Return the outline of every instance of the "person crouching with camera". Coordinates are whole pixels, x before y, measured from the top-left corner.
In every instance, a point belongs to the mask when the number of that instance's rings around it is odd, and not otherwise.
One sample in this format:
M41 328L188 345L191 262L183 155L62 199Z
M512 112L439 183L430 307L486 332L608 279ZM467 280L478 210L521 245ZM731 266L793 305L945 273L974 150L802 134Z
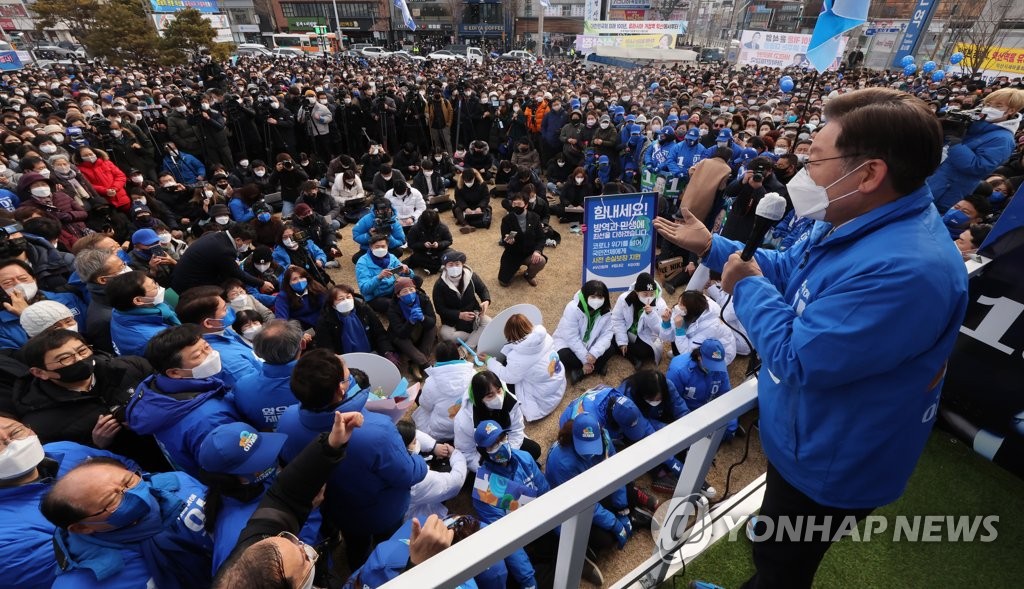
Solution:
M757 157L750 161L746 171L726 187L724 194L726 200L733 199L722 234L729 239L744 241L750 236L756 216L756 208L762 197L769 192L776 192L784 196L787 194L785 186L775 178L773 162L768 157Z

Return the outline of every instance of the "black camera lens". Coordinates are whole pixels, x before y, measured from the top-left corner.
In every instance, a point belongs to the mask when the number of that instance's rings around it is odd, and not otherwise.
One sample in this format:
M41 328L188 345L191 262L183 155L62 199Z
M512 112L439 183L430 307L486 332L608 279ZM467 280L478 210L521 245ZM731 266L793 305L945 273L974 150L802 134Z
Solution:
M761 182L765 179L763 174L758 172L759 173L754 173L752 176L752 180L756 182Z

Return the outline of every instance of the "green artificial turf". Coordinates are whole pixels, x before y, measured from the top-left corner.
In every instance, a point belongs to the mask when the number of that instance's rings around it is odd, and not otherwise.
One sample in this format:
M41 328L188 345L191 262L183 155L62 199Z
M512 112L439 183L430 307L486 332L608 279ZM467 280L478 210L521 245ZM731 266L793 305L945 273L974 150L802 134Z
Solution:
M1024 561L1021 557L1024 542L1024 482L975 454L969 447L942 431L936 431L932 436L902 498L874 512L887 518L890 529L868 542L853 542L848 538L833 546L824 559L815 579L815 588L882 588L905 587L938 588L983 587L1001 588L1020 587L1024 578ZM993 542L923 542L893 541L892 529L897 515L940 515L999 516L994 526L998 536ZM662 589L682 588L695 579L714 582L728 589L738 588L754 571L750 551L750 543L741 531L736 541L721 540L690 565L684 573L663 584ZM858 531L864 531L863 521Z

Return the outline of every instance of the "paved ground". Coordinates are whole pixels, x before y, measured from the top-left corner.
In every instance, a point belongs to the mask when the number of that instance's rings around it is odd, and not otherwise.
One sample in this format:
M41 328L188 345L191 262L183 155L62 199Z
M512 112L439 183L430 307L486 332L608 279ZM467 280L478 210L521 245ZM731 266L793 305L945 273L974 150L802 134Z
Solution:
M502 250L498 244L500 220L504 214L497 199L491 201L495 209L494 222L490 230L479 230L467 235L459 233L451 213L441 213L441 220L453 230L454 248L467 254L469 266L487 282L492 297L491 316L514 304L525 303L535 304L542 312L545 326L552 334L567 302L581 286L583 247L583 236L570 233L568 225L559 224L553 219L555 229L562 234L561 246L544 250L549 259L546 269L538 275L539 287L531 287L519 275L507 289L497 283L498 261ZM649 533L635 535L622 552L614 551L602 556L601 567L608 585L626 574L651 555L654 547ZM557 417L570 401L601 381L595 375L568 389L560 406L546 418L527 425L526 430L528 436L546 449L553 444L557 431ZM727 467L740 460L746 440L738 439L724 446L719 453L708 481L719 490L720 497L725 488ZM730 489L733 493L764 472L765 464L755 432L748 460L734 469ZM341 269L332 271L332 277L339 283L355 284L350 256L355 250L350 226L344 229L345 239L339 243L345 255L339 258L343 265ZM609 363L605 383L615 386L633 372L632 364L618 356ZM742 381L747 362L746 357L739 357L729 368L734 385ZM454 512L473 512L467 492L449 502L449 508ZM438 276L425 276L424 289L429 295ZM666 371L669 359L667 353L661 368ZM650 482L642 479L641 484Z

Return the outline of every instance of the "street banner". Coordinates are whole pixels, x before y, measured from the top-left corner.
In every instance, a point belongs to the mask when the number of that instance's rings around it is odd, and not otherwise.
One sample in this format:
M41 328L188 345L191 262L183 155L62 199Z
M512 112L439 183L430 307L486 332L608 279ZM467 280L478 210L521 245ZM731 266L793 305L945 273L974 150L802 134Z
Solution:
M741 36L737 64L765 67L783 68L796 67L808 68L813 67L807 57L807 49L812 36L807 34L781 33L743 30ZM834 59L827 70L836 70L840 64L848 38L843 36L839 41Z
M655 253L654 231L652 222L657 213L657 196L653 193L624 194L587 197L584 202L586 230L584 244L583 281L602 280L610 291L624 291L631 287L640 273L653 273Z

